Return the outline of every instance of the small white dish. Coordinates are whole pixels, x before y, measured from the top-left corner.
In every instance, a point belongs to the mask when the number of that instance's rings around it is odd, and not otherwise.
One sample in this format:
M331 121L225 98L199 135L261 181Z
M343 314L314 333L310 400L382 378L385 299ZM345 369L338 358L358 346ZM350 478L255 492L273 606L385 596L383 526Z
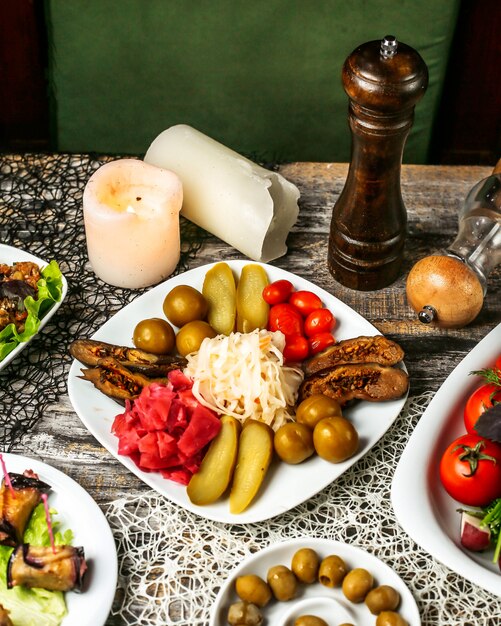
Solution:
M11 246L0 244L0 263L5 263L11 265L16 262L32 262L37 264L40 268L44 268L48 262L27 252ZM60 301L55 303L47 312L41 320L38 332L39 333L58 309L65 298L67 293L68 287L66 279L63 274L62 279L63 288ZM35 335L34 335L27 341L21 343L0 361L0 371L9 363L28 345Z
M63 626L104 626L111 609L117 584L118 566L116 549L113 536L104 514L94 500L79 484L62 472L42 462L16 454L4 453L3 457L8 471L21 474L30 469L37 473L40 479L52 487L48 495L49 506L57 511L56 519L61 525L62 530L71 529L74 535L72 546L83 546L88 567L82 593L67 592L65 596L68 612L62 623Z
M79 377L82 365L74 360L69 373L68 391L73 407L84 424L100 443L126 467L148 485L177 504L203 517L216 521L230 523L251 523L265 520L285 512L315 495L343 473L368 451L383 435L398 416L405 402L405 397L395 401L376 403L360 402L345 411L358 431L361 449L351 459L338 464L330 464L316 455L300 465L290 465L274 460L258 496L244 512L238 515L230 514L227 498L203 507L192 504L187 495L185 487L165 479L158 473L142 472L130 458L118 455L118 440L110 431L115 416L123 411L119 405ZM201 290L205 274L215 264L209 264L179 275L155 287L126 306L102 326L91 338L114 344L132 346L132 334L137 323L145 318L158 317L164 318L162 304L167 293L177 285L187 284ZM280 279L289 279L297 290L310 290L320 297L325 307L331 310L338 321L333 333L338 340L364 335L370 336L379 334L375 327L344 303L324 290L291 273L263 263L270 282ZM237 278L243 266L250 262L239 260L228 262Z
M390 585L400 593L401 601L397 610L410 626L419 626L421 622L417 605L411 593L400 577L388 566L374 556L363 550L354 546L333 540L310 538L304 537L294 539L271 545L248 558L231 572L219 591L211 611L209 626L219 626L227 622L227 613L230 605L239 600L234 588L237 577L248 574L255 574L266 580L268 569L276 565L284 565L290 568L293 554L301 548L310 548L316 551L321 559L333 554L340 556L345 562L349 569L365 568L373 575L376 585ZM296 599L285 602L271 601L262 611L266 623L281 626L293 626L295 618L305 614L312 614L324 619L329 626L338 626L342 623L350 623L359 626L374 626L376 618L363 603L356 604L349 601L344 595L341 588L328 588L318 583L307 585L300 584Z
M499 324L461 361L448 377L433 398L421 417L399 461L392 484L391 498L396 515L404 530L424 549L448 567L473 583L501 597L501 574L498 567L491 562L492 552L476 553L463 549L460 543L460 516L456 509L468 508L451 498L445 491L439 478L439 465L441 456L448 445L455 439L466 432L463 419L463 411L468 396L482 383L478 377L469 376L470 372L490 367L501 352L501 324Z

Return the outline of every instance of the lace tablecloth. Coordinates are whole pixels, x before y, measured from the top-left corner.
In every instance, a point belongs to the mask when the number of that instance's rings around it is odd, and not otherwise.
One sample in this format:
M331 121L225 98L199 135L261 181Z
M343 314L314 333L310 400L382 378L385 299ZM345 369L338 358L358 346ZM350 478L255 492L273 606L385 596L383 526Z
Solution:
M409 399L402 413L385 437L363 458L334 483L309 501L278 517L260 524L228 526L203 519L182 509L147 488L127 492L113 501L101 503L117 542L120 569L118 590L109 624L205 626L215 596L231 569L247 556L272 543L297 536L333 538L364 548L388 564L404 579L416 599L424 626L478 625L493 626L501 623L501 600L475 586L443 566L417 546L400 528L391 507L390 486L397 462L422 411L430 400L430 393ZM142 293L108 287L102 284L96 289L96 279L88 266L81 212L81 196L85 183L104 158L72 155L0 157L0 242L23 248L45 259L58 259L70 285L69 298L71 306L62 307L41 335L0 376L0 441L4 450L17 449L66 391L66 381L70 363L66 347L73 336L92 334L116 311ZM183 254L178 271L198 265L196 254L207 235L189 223L182 222Z

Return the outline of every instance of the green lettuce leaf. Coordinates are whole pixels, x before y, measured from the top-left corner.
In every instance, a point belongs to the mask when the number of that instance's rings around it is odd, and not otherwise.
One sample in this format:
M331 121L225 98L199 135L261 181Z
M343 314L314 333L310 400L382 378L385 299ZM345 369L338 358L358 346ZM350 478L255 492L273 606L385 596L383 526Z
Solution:
M0 603L10 612L9 616L15 626L58 626L67 613L66 605L63 593L49 591L42 589L30 589L22 587L16 587L12 589L7 589L6 573L8 561L13 549L8 547L0 546ZM43 504L39 504L34 511L24 534L24 542L36 545L50 546L50 540L45 517L45 510ZM69 544L74 536L70 529L62 533L59 528L59 522L53 521L54 538L56 544ZM57 512L51 508L51 519Z
M41 320L50 308L57 302L61 301L63 285L62 280L62 275L57 262L53 260L41 271L41 277L37 283L38 290L36 299L30 296L24 299L24 304L28 313L25 323L25 327L22 333L18 332L14 324L12 323L5 327L0 333L0 361L2 360L21 343L25 342L38 332Z

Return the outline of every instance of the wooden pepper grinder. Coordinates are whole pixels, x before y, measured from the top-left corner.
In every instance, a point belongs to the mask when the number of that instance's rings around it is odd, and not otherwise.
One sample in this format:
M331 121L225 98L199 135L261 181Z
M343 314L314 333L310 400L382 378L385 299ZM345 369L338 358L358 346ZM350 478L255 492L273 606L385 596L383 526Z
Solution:
M345 186L333 210L329 242L328 261L330 271L341 284L357 290L376 290L391 283L399 276L406 234L407 214L401 195L400 178L402 156L406 138L412 125L415 105L424 94L428 83L428 73L426 65L419 54L412 48L398 41L392 36L387 36L381 41L372 41L359 46L345 61L342 74L344 88L349 98L349 122L352 134L352 157Z

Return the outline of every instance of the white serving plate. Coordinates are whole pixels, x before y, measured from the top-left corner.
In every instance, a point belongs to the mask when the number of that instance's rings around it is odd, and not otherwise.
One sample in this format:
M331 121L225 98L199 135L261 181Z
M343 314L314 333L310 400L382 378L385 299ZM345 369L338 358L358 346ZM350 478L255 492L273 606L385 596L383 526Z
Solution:
M11 265L16 262L31 262L36 263L42 270L48 263L48 262L27 252L11 246L0 244L0 263L5 263ZM66 279L63 274L62 279L63 290L62 291L61 300L53 305L41 320L38 333L40 332L50 319L56 312L65 298L68 287ZM4 358L0 363L0 371L18 355L30 342L36 334L27 341L21 343Z
M321 559L333 554L341 556L349 569L365 568L373 575L376 585L390 585L398 591L402 599L397 610L410 626L419 626L421 622L416 602L404 582L391 568L374 556L363 550L348 544L332 540L309 538L297 538L269 546L248 558L231 572L219 591L212 609L209 626L219 626L227 623L227 613L230 605L239 600L234 588L236 578L246 574L255 574L266 580L267 572L270 567L277 565L284 565L290 568L293 554L301 548L310 548L316 551ZM266 623L275 626L293 626L295 619L301 615L312 614L322 618L331 626L337 626L342 623L351 623L360 626L374 626L377 617L372 615L364 603L355 604L346 599L340 588L328 588L318 583L308 585L299 584L297 598L286 602L277 602L273 600L262 611Z
M94 500L78 483L62 472L42 462L26 457L5 452L3 456L8 472L22 473L29 468L37 473L40 479L53 487L48 495L48 505L57 511L56 520L60 522L62 530L71 529L74 535L71 545L84 547L88 568L84 580L84 587L81 593L69 592L65 594L68 612L62 623L63 626L103 626L111 609L116 589L118 570L116 547L112 533L104 515Z
M244 512L238 515L230 515L227 498L204 507L193 505L189 500L185 487L165 479L158 473L148 473L140 470L130 458L118 455L118 439L110 432L115 415L122 412L120 405L104 395L79 377L82 365L74 360L69 373L68 391L73 407L84 424L100 443L125 466L149 486L179 505L208 519L229 523L249 523L261 521L283 513L313 496L337 478L369 450L381 437L396 419L405 402L405 398L390 402L378 403L361 402L346 412L356 427L360 440L360 451L344 463L331 464L316 456L297 466L273 462L258 496ZM215 264L208 264L172 278L150 290L122 309L96 332L92 338L115 344L131 346L134 327L142 319L154 317L164 317L162 306L164 298L173 287L184 283L201 290L205 273ZM303 289L310 290L319 295L325 306L331 310L338 321L334 333L338 340L357 336L378 334L377 329L361 316L345 304L324 290L301 278L278 268L263 264L270 282L280 279L289 279L297 290ZM238 278L241 268L250 261L237 260L227 262Z
M454 439L466 432L463 419L463 411L468 396L483 383L479 377L469 375L470 371L475 371L492 366L496 358L501 352L501 324L499 324L466 356L452 372L437 392L421 417L400 459L393 481L391 494L393 506L398 519L405 531L424 549L444 564L470 581L501 597L501 574L497 566L491 562L492 552L476 553L463 549L460 543L460 516L456 509L469 508L451 498L442 487L439 476L439 463L443 452Z

